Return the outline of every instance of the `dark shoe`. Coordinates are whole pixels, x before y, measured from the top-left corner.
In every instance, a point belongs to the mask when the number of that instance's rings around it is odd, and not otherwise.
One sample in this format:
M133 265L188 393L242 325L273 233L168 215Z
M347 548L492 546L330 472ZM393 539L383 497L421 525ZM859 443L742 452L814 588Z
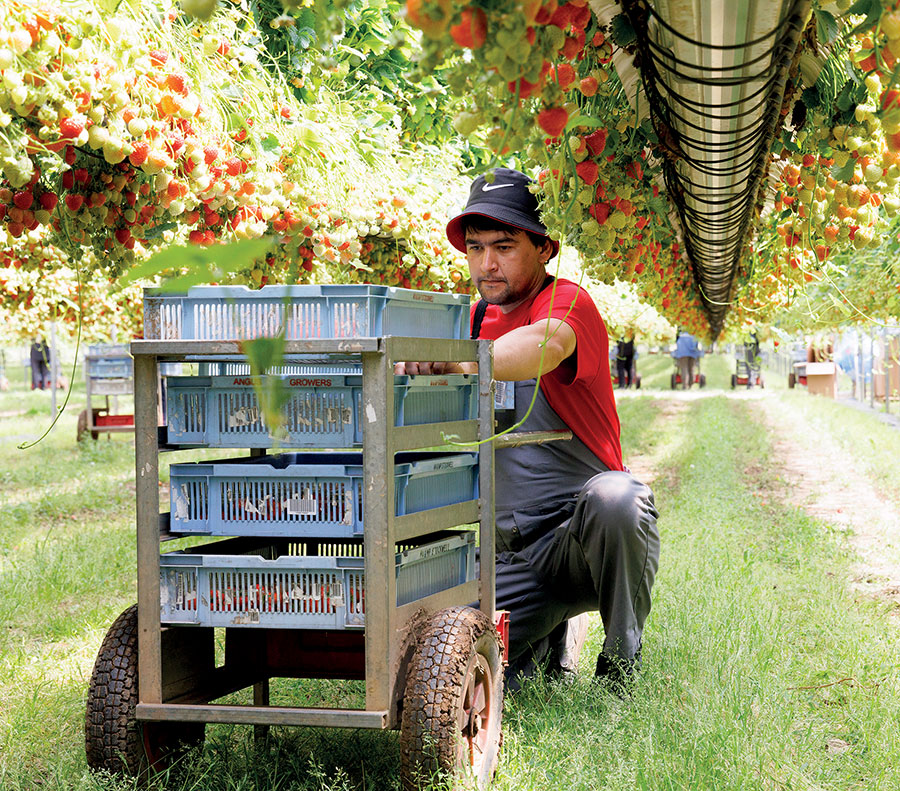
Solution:
M595 672L595 679L609 686L611 690L621 697L627 694L636 673L640 668L640 652L631 658L610 657L602 653L598 657Z

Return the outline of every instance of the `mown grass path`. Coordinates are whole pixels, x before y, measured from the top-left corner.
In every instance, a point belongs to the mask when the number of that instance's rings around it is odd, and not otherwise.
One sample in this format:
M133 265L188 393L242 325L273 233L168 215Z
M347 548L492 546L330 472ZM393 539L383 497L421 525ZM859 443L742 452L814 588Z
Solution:
M804 417L835 440L848 464L882 493L896 492L893 469L878 475L872 459L890 458L896 440L878 420L854 412L851 431L838 405L783 391L717 392L712 385L703 392L640 391L619 399L626 458L639 475L651 477L661 514L662 558L645 637L644 670L624 701L589 678L603 635L594 622L578 681L567 685L538 679L506 702L503 756L496 789L687 789L884 790L900 789L900 699L896 671L898 635L894 601L851 585L859 561L845 528L794 499L777 443L798 426L789 420L772 433L760 406ZM132 464L127 440L74 448L74 426L41 449L0 455L0 609L0 790L15 791L38 788L119 791L130 784L90 776L85 769L81 731L86 681L100 640L114 616L134 600ZM393 734L283 730L258 752L247 728L210 727L207 748L158 785L171 791L234 789L395 789L397 748ZM0 437L30 430L21 420L0 422ZM711 379L728 373L729 363L711 358L705 365ZM334 683L318 690L340 706L341 688Z

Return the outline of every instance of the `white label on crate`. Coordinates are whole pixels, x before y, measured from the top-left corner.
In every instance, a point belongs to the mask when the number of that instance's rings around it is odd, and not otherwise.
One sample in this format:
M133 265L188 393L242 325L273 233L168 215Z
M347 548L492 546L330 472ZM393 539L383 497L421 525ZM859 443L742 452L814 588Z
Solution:
M343 590L342 582L336 581L330 585L330 602L333 607L340 607L344 605Z
M515 409L515 391L514 382L495 380L494 384L495 388L495 394L494 403L495 409Z
M260 616L258 611L255 611L235 616L232 620L232 624L239 625L258 624L260 621Z
M245 512L252 514L259 514L260 512L258 508L252 503L250 499L245 499L241 504L241 505Z
M289 515L314 515L318 513L318 502L307 489L301 497L294 496L282 504L282 507L286 509Z
M189 498L184 491L184 487L179 487L174 490L173 504L175 511L175 515L177 519L185 520L188 519L189 513Z
M245 407L240 408L228 415L228 427L232 428L248 426L260 422L260 411L258 407Z
M354 520L353 515L353 493L351 488L347 488L344 493L344 507L343 511L342 524L347 525L352 525Z
M366 414L367 419L369 423L374 423L377 419L376 411L372 403L367 403L365 408Z

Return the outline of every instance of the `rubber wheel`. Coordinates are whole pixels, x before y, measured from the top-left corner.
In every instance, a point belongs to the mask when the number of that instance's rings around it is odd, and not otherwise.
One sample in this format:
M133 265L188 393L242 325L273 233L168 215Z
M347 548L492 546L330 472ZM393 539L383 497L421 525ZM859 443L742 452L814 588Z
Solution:
M701 374L700 373L699 380L699 387L701 388L705 387L706 383L706 379L705 375Z
M793 372L788 375L788 389L794 389L796 384L796 376Z
M138 694L137 604L122 613L112 625L103 641L90 678L85 724L85 741L87 761L90 768L145 780L152 774L168 767L187 749L203 743L205 727L204 723L138 722L134 716Z
M409 670L402 711L400 738L401 754L401 780L403 791L418 791L434 779L449 780L451 789L484 788L494 776L499 758L503 691L502 643L496 629L484 613L469 607L455 607L435 612L428 621L420 638Z
M640 389L641 387L641 377L639 374L635 379L635 389Z
M671 389L675 391L677 384L677 374L673 373L671 376L670 381Z
M77 428L76 437L79 442L87 438L88 434L88 416L87 409L83 409L79 414L77 422ZM89 432L92 440L97 440L99 436L99 431L93 430ZM93 420L95 426L96 420L100 411L99 409L93 409Z
M737 378L735 374L731 374L731 389L735 389L737 384Z

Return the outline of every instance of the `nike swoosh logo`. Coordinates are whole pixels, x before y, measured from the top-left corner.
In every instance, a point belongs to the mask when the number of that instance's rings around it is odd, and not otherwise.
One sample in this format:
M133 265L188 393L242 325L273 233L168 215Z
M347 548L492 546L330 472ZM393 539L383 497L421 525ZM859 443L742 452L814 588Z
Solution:
M516 185L510 184L489 184L485 183L482 187L482 192L487 192L502 188L513 187Z

